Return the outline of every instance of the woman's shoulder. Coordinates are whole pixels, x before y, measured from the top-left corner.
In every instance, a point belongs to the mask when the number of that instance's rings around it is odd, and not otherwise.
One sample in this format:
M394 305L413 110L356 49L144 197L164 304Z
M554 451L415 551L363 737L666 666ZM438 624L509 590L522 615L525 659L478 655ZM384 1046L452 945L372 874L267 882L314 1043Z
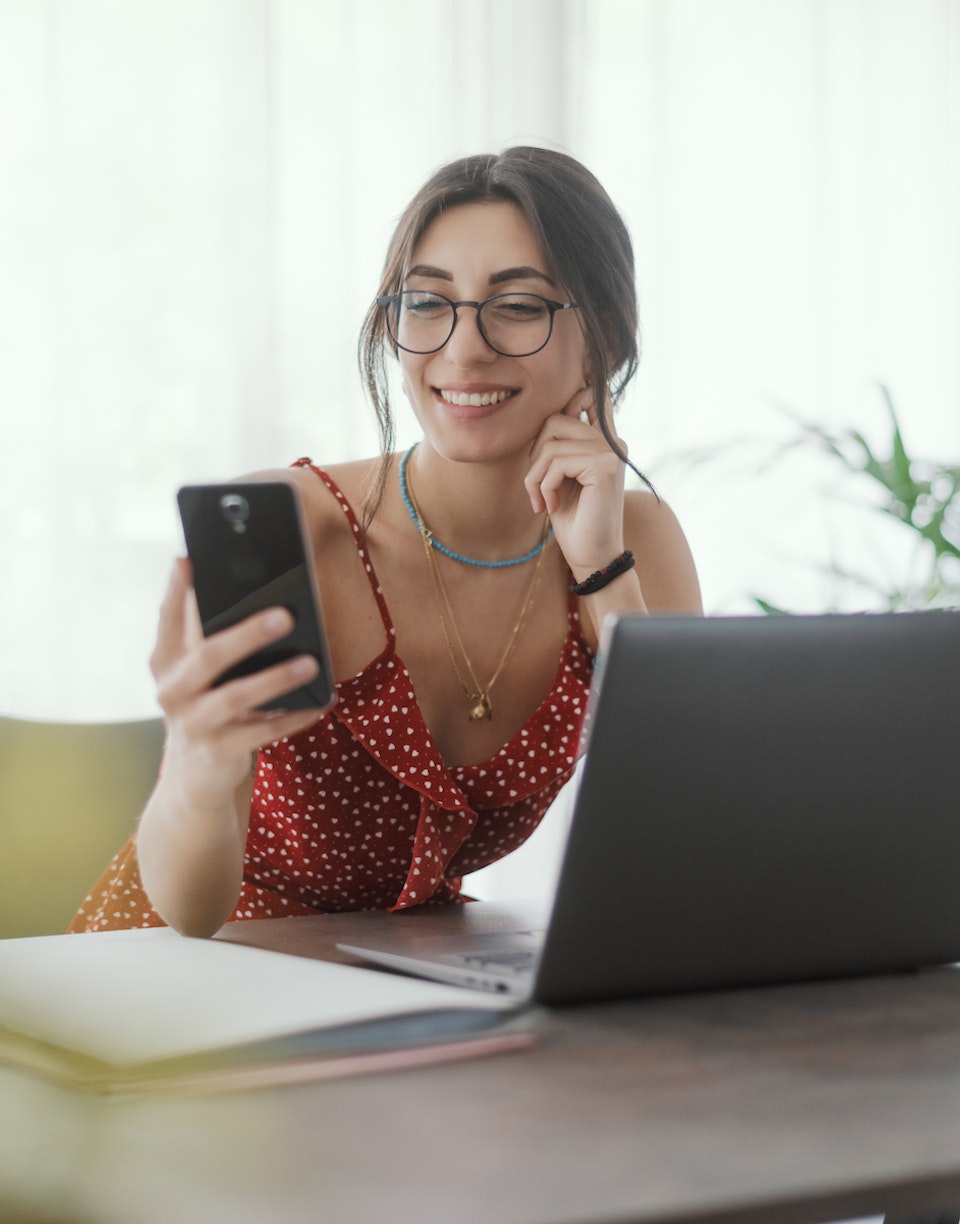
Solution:
M645 600L649 608L656 611L701 611L702 602L697 572L687 538L675 513L666 501L649 489L633 489L625 493L624 520L626 544L634 553Z
M344 516L341 506L320 474L324 472L358 517L362 519L364 506L375 489L380 462L379 457L329 465L310 460L306 462L301 461L287 468L261 470L247 475L240 479L253 482L284 481L297 488L307 518L313 531L342 527Z

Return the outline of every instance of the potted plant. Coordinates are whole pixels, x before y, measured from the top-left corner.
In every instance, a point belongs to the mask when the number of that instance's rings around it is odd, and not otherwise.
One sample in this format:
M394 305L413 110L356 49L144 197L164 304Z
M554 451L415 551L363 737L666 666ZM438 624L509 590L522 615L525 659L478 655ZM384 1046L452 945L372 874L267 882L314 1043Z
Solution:
M825 563L813 562L830 581L830 611L853 606L876 610L901 611L960 606L960 465L912 457L906 448L898 416L888 387L878 386L885 419L884 438L872 444L861 430L852 427L835 429L808 420L781 406L790 430L783 442L736 441L723 446L691 452L679 457L683 466L698 465L735 454L741 459L748 447L761 452L753 461L753 476L766 475L800 454L826 477L825 496L851 518L854 511L884 518L897 538L885 565L871 567L835 557ZM775 599L753 593L752 600L764 613L781 613L791 610Z

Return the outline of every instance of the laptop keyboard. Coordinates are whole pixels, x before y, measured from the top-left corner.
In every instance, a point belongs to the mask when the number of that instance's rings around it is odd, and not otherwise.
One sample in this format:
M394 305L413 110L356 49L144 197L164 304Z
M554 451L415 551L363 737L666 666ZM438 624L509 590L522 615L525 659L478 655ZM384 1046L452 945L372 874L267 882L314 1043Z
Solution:
M539 954L538 950L531 948L512 950L505 949L493 950L488 953L477 953L450 955L449 960L467 968L482 970L496 970L521 975L533 972Z

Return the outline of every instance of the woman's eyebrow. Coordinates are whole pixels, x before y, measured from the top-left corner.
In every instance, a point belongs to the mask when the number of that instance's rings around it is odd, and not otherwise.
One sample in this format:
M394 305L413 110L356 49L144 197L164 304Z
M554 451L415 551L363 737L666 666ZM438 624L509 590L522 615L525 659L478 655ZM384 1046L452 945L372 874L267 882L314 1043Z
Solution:
M505 269L490 275L488 283L493 286L518 280L531 279L542 280L552 287L556 287L555 281L546 274L531 266L519 266ZM437 279L452 282L454 278L451 272L431 265L418 264L410 268L404 278L420 277L430 279Z
M496 285L515 280L532 279L543 280L552 287L556 287L554 280L544 273L530 266L520 266L506 269L491 275L489 279L489 285Z
M453 281L453 276L451 272L433 266L420 264L409 269L404 279L408 279L411 277L422 277L430 279L440 279L448 281Z

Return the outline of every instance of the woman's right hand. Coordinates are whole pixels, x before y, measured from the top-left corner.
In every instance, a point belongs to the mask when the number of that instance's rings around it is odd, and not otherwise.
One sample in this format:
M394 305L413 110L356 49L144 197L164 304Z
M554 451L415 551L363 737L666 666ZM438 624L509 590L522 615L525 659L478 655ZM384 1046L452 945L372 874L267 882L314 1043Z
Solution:
M299 732L316 721L319 710L289 712L265 711L258 707L314 678L319 665L312 656L304 655L215 687L216 677L263 646L283 638L293 627L292 615L285 608L268 609L205 639L193 599L191 567L185 558L177 558L160 612L158 633L150 664L168 730L163 775L175 785L180 803L195 811L223 809L251 772L251 754L265 744Z

